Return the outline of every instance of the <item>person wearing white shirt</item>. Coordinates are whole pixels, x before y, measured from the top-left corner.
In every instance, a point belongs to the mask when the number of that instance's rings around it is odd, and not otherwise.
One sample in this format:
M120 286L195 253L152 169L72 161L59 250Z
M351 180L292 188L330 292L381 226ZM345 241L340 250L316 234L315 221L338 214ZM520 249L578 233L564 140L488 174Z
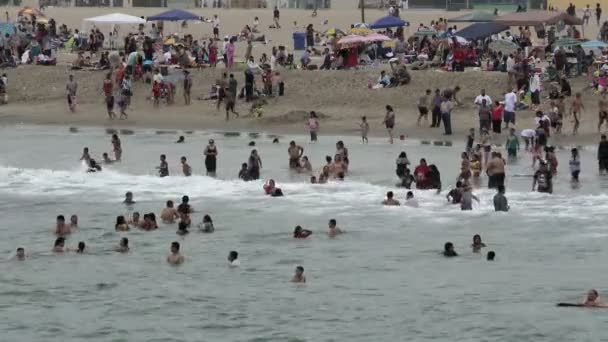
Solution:
M474 104L479 106L482 105L484 99L486 104L491 104L492 102L492 100L490 96L486 95L485 89L481 89L481 94L476 97L474 103Z
M155 82L162 83L163 81L163 77L158 69L157 69L153 77L153 81Z
M541 83L540 78L538 73L535 73L530 79L529 83L530 93L531 91L532 110L536 110L537 106L541 105L540 104L540 97Z
M505 94L504 101L504 111L503 118L505 125L505 129L508 129L509 123L515 124L515 110L516 104L518 100L515 90L513 90L510 92Z

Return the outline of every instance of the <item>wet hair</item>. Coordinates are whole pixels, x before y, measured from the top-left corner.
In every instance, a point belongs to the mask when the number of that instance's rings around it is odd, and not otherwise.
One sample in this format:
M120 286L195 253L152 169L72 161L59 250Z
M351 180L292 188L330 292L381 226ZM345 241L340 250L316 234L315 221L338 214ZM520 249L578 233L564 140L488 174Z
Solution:
M303 230L303 228L299 225L297 225L294 229L294 235L295 235Z
M213 223L213 222L210 216L208 215L204 215L203 220L203 222L208 223L206 222L212 223Z
M174 204L172 200L168 200L166 203L166 206L170 208L172 208Z
M180 246L179 242L174 241L174 242L171 243L171 247L176 249L178 252L180 248Z
M290 141L289 145L292 146L296 145L295 144L295 141L291 140L293 141Z
M129 192L126 192L125 197L127 197L131 196L132 198L133 194L131 191L127 191Z
M329 221L329 225L331 226L335 226L337 225L337 221L334 219L330 219Z
M412 191L408 191L406 195L406 198L413 198L414 196L413 192Z
M454 246L452 242L446 242L444 246L444 251L449 251L449 250L454 248Z
M65 241L65 238L63 237L58 237L55 241L54 246L56 247L64 245Z
M248 144L248 146L255 146L255 142L254 141L250 141Z
M331 156L327 156L325 157L326 161L326 162L331 163L332 161L332 157Z
M406 152L403 152L403 151L399 154L399 158L407 158Z
M297 265L296 270L302 273L304 272L304 268L302 266L298 266Z
M23 247L19 247L19 249L18 247L16 251L19 252L24 252L24 248Z
M56 219L58 220L56 221L65 221L65 217L62 215L58 215Z
M184 203L188 203L189 201L189 197L185 195L185 196L182 197L182 202Z
M119 225L126 224L126 221L124 216L120 215L121 216L117 216L116 220L116 224L115 227L118 227Z
M386 195L388 199L392 199L394 195L392 191L388 191Z
M78 252L83 252L86 246L85 242L81 241L78 244Z
M230 251L229 254L229 259L232 259L233 261L238 259L238 252L236 251Z
M128 238L124 237L123 237L120 242L121 245L127 247L128 247L129 242Z
M274 144L278 144L279 143L279 139L278 138L274 138L272 143Z
M487 254L487 260L490 261L494 261L495 257L495 252L493 251L489 251Z
M166 155L165 154L161 154L160 157L161 159L165 159L166 157Z

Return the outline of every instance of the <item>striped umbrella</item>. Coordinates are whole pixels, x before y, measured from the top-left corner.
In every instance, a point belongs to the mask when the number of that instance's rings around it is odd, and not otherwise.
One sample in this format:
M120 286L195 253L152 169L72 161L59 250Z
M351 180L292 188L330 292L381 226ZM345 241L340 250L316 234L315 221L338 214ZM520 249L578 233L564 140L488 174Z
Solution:
M323 34L323 35L328 36L345 36L346 34L342 30L335 28L328 28Z

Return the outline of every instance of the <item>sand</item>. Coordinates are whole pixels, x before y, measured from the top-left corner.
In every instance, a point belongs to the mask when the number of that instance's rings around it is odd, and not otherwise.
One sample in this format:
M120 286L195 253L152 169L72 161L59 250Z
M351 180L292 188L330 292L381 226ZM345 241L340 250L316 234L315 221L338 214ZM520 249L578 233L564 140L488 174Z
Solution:
M286 96L268 99L262 118L244 117L225 122L223 109L217 112L214 101L198 101L193 99L207 93L216 79L225 71L224 67L191 71L194 81L192 106L185 106L179 86L176 105L155 109L147 98L150 94L150 85L136 84L128 121L110 121L107 117L101 88L104 72L82 71L73 72L79 84L78 109L76 113L69 113L65 99L65 83L70 72L66 63L75 57L64 52L60 60L62 65L47 67L27 65L5 70L9 78L8 92L10 104L0 107L0 124L47 124L71 126L101 126L119 128L149 128L195 130L231 130L279 133L306 133L305 113L312 110L322 113L325 117L321 121L321 134L358 134L358 124L361 116L367 116L373 135L386 134L381 123L385 105L390 104L395 108L397 116L396 134L419 139L442 139L442 130L416 126L417 111L416 102L425 89L443 88L459 86L463 89L460 96L465 105L457 109L452 116L454 140L458 141L472 127L477 127L476 111L471 102L483 87L494 98L499 98L506 89L507 74L483 72L469 68L465 73L452 73L433 70L412 72L412 81L409 85L391 89L369 90L367 84L376 80L381 69L389 70L386 64L377 69L342 71L320 71L280 70L286 85ZM281 10L283 30L264 30L272 41L267 45L257 44L252 52L256 58L263 52L269 51L272 45L285 44L290 46L294 19L300 28L310 22L319 30L330 27L347 28L350 23L360 21L360 12L356 10L323 10L313 19L309 11L295 10ZM271 10L192 10L200 15L209 16L219 12L222 23L221 32L238 32L246 22L251 22L255 16L259 16L264 28L271 20ZM583 116L579 135L556 137L555 142L567 144L595 142L597 138L597 96L585 90L584 98L587 109ZM90 16L113 12L117 10L92 8L48 8L47 13L59 22L80 28L81 19ZM405 13L404 18L412 21L412 34L420 22L429 23L433 18L460 16L462 12L424 11L415 10ZM532 112L518 112L518 129L533 127ZM191 24L187 30L198 36L211 34L210 24ZM151 15L162 10L149 8L125 9L120 12L138 15ZM367 9L366 16L367 22L382 16L384 12ZM248 112L250 105L239 100L236 110L245 116ZM586 83L583 77L572 81L575 92L584 88ZM242 70L234 71L240 89L244 81ZM240 42L236 56L242 58L246 47ZM594 24L585 30L589 36L598 30ZM570 132L571 123L565 120L564 132ZM323 20L329 20L329 25L322 26ZM17 9L10 9L12 17Z

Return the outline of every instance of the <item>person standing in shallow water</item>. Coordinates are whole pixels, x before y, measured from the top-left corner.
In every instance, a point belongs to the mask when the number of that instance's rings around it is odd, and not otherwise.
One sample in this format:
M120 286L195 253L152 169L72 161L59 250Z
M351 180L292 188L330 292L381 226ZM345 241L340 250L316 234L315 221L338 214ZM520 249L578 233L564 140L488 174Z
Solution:
M68 105L69 109L72 113L76 111L76 99L78 87L78 83L74 80L74 76L70 73L66 87L66 92Z
M393 145L393 131L395 124L395 114L393 109L391 105L386 105L386 113L383 122L382 122L385 126L388 132L389 138L389 143Z
M260 177L260 170L262 167L262 161L256 150L252 150L252 151L248 160L247 172L248 174L248 180L258 180Z
M169 171L168 164L166 160L166 156L163 154L161 155L160 156L160 164L158 168L157 166L158 172L160 177L164 177L169 176Z
M303 155L304 150L301 146L297 145L296 145L295 141L291 141L289 144L288 152L289 158L289 169L292 170L297 170L300 164L300 159Z
M504 196L505 191L505 187L503 185L499 185L497 188L498 193L494 196L493 201L495 211L500 211L505 212L509 211L510 208L508 204L508 201L505 195Z
M218 151L213 139L210 139L208 144L204 151L205 159L206 174L211 177L215 177L216 173L217 163L217 159Z
M121 142L117 134L114 134L113 133L111 142L113 146L113 150L115 157L115 161L120 161L121 159L122 153Z

